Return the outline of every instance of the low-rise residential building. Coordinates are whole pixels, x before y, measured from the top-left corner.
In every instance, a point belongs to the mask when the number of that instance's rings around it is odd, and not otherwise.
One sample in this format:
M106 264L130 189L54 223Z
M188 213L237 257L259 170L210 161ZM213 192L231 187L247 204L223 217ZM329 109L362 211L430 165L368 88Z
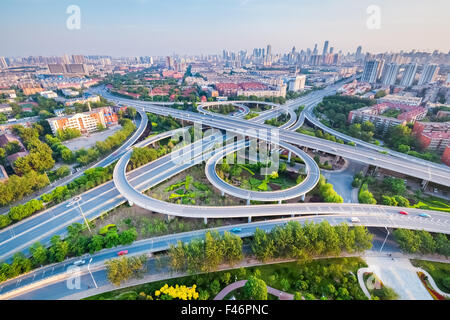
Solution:
M39 93L41 96L49 99L53 98L57 98L58 96L55 92L51 91L43 91Z
M1 148L5 148L5 146L12 142L17 142L20 146L22 150L26 150L25 149L22 143L19 139L19 138L14 135L10 134L1 134L0 137L0 146Z
M405 96L399 95L387 95L383 97L378 99L378 102L382 103L384 102L388 102L398 104L403 104L413 106L418 106L422 103L422 98L418 97Z
M441 159L443 163L444 163L448 166L450 166L450 145L447 145L447 146L444 151Z
M113 111L111 107L106 107L104 108L98 108L88 112L74 114L74 115L61 116L48 119L47 120L52 130L53 134L56 134L58 130L63 130L69 128L78 129L82 133L90 133L98 130L98 126L99 124L105 127L109 127L118 123L118 119L117 114Z
M23 151L21 151L8 156L7 159L6 157L8 164L9 162L10 167L14 169L14 162L18 159L29 155L29 152L25 150Z
M0 113L8 114L12 113L12 107L10 105L6 104L0 104Z
M415 122L424 118L427 114L426 108L412 106L408 105L391 103L381 103L376 105L362 108L350 111L348 118L349 123L369 121L373 123L376 127L384 132L387 131L389 127L399 125L404 125L408 122ZM399 112L396 117L382 115L391 110L395 110Z
M100 96L96 95L92 95L88 93L85 93L82 97L78 98L67 99L60 97L56 98L55 100L60 102L64 104L66 106L71 106L77 103L81 104L92 103L100 102Z
M413 132L418 140L421 147L439 152L444 152L444 151L450 143L450 122L416 122L413 128Z

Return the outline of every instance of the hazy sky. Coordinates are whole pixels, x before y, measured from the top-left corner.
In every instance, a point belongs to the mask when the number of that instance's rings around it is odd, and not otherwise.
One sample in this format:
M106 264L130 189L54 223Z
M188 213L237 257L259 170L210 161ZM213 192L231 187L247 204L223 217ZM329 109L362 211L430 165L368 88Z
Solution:
M311 47L317 42L320 53L325 39L335 50L354 51L358 45L363 45L363 51L378 52L418 49L431 51L437 49L446 52L450 50L449 36L450 32L450 0L207 0L0 0L0 56L57 55L68 54L104 54L116 56L164 55L174 53L183 54L220 53L222 49L235 50L263 47L270 43L275 53L288 51L295 45L297 49ZM65 12L69 5L78 5L81 10L81 30L70 30L65 26L69 15ZM377 5L381 10L380 30L371 30L365 25L369 16L366 11L370 5Z

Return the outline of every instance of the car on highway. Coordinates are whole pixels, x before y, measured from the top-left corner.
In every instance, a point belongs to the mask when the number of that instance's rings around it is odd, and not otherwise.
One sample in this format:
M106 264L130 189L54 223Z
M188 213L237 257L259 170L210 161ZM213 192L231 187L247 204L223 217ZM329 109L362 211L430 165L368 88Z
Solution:
M408 215L408 213L404 211L399 211L399 214L406 215Z
M78 266L83 265L87 262L86 261L81 259L76 261L73 263L73 265Z
M360 219L356 217L352 217L351 219L350 217L350 222L355 223L359 223L360 221Z
M242 231L242 229L238 227L234 227L236 228L231 229L231 232L236 233L238 233Z
M431 218L431 216L430 215L425 213L423 213L419 214L420 217L427 218Z
M122 256L128 254L128 250L121 250L123 251L119 251L117 254L118 256Z

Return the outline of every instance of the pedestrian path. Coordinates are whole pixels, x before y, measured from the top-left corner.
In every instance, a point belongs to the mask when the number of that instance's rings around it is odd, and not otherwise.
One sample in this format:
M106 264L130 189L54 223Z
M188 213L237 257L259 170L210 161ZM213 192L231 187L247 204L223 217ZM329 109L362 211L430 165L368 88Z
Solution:
M222 300L231 292L239 288L244 287L247 282L247 280L240 280L229 285L219 292L217 296L213 299L216 300ZM277 297L281 300L294 300L294 296L293 295L268 286L267 285L267 289L268 293Z

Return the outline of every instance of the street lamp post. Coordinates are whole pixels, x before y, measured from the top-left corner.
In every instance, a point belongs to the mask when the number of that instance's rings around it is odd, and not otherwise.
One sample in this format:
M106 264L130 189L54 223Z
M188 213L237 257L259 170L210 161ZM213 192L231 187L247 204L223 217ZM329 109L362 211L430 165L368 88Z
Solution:
M87 219L85 215L84 214L83 210L82 210L80 205L79 202L81 199L81 197L79 196L77 197L76 197L72 200L72 204L76 202L80 212L90 233L92 234L92 230L91 230Z
M383 243L380 249L380 252L382 252L382 248L383 249L389 235L390 234L388 229L386 226L385 228L387 232L386 238L385 238Z

